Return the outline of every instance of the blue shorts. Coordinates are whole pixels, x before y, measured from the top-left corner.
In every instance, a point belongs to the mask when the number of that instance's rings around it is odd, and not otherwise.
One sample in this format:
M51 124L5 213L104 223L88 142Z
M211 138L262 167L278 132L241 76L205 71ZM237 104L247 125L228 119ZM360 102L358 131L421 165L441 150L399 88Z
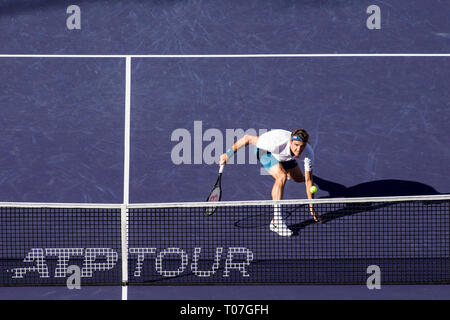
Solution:
M298 165L296 160L283 161L281 162L276 159L271 153L264 150L260 150L260 149L255 147L254 150L255 155L258 160L265 169L269 172L270 168L280 163L285 170L287 171L294 168Z

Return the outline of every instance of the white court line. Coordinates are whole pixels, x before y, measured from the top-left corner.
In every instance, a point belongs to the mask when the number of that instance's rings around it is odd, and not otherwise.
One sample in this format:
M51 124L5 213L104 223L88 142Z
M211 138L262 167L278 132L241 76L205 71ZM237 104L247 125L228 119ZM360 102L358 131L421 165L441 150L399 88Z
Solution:
M122 289L122 300L128 300L128 289L127 285L128 279L128 214L129 194L130 150L130 133L131 123L130 125L131 117L131 58L126 56L125 71L125 119L124 130L125 128L124 137L124 170L123 193L123 205L121 209L121 241L122 253L121 251L122 259L122 280L123 284Z
M123 200L123 204L128 205L129 201L129 180L130 158L130 145L131 111L131 58L126 56L125 77L125 107L124 140L124 173Z
M96 55L74 54L0 54L0 58L291 58L314 57L450 57L450 53L368 53L364 54L352 53L337 53L329 54L323 54L215 54L169 55L113 55L115 54L107 55Z

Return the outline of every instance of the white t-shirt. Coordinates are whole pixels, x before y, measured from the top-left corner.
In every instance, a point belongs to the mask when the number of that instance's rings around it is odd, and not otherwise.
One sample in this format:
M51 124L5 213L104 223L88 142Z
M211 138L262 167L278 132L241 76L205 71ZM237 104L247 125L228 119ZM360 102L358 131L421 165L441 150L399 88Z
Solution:
M293 160L299 160L304 162L304 167L306 171L311 171L313 166L314 156L314 152L310 144L308 144L298 158L292 155L290 149L290 142L291 132L284 130L279 129L275 129L267 132L259 136L257 143L257 148L270 152L278 161L283 162Z

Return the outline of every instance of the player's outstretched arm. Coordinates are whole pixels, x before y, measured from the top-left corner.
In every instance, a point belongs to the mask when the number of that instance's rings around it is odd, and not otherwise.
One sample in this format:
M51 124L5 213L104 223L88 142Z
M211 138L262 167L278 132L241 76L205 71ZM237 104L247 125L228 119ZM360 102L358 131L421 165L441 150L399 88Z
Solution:
M245 135L235 143L233 145L230 149L228 149L226 153L222 154L220 158L220 165L224 165L234 154L238 150L242 147L246 146L250 144L254 145L256 146L258 138L258 136Z
M308 199L314 199L314 195L311 191L311 187L314 185L313 178L312 170L310 171L305 171L305 181L306 191ZM309 206L310 212L314 219L314 220L318 222L322 222L323 218L318 215L314 208L314 204L309 204Z

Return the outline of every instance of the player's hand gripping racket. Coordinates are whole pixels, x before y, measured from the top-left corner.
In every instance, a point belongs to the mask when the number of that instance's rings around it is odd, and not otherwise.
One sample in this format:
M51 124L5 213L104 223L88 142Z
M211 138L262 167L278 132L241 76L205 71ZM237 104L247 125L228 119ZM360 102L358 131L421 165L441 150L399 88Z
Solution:
M224 168L224 165L221 165L219 169L219 174L215 184L212 189L206 201L209 202L217 202L221 200L222 193L221 186L221 179ZM209 207L205 207L204 210L204 215L209 216L210 216L216 212L217 208L217 206L211 206Z

